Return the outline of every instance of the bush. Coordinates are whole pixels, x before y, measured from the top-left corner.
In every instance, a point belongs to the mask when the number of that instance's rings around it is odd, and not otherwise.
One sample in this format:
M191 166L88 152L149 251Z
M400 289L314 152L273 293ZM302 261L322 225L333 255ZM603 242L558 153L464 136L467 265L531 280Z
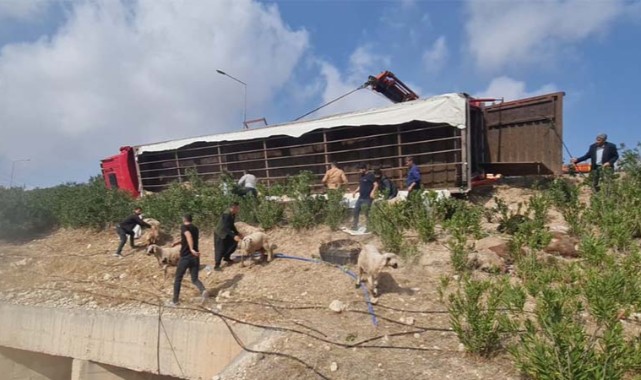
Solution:
M407 223L404 205L400 203L391 204L387 202L375 202L369 216L369 221L368 228L373 232L379 236L383 244L385 250L396 253L400 253L403 245L403 236Z
M510 336L516 331L518 323L509 316L506 310L522 310L525 302L525 294L521 288L510 286L507 280L496 282L465 279L462 285L455 293L450 294L448 309L452 328L468 351L485 357L493 356L501 349L503 339Z
M345 220L347 215L346 214L346 209L343 203L343 195L342 191L334 190L328 190L327 195L327 204L325 220L325 224L329 226L332 231L336 231Z
M29 192L25 191L21 188L0 188L0 239L17 239L24 238L39 233L47 232L56 226L56 220L51 210L42 196L42 191L33 191Z

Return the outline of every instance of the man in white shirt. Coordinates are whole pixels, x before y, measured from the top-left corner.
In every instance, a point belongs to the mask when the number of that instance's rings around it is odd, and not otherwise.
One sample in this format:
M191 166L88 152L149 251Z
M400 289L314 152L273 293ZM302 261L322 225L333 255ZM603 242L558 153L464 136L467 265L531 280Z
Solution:
M238 184L243 189L242 193L245 194L249 193L256 198L257 192L256 186L257 180L254 175L249 173L245 170L243 171L243 175L238 182Z

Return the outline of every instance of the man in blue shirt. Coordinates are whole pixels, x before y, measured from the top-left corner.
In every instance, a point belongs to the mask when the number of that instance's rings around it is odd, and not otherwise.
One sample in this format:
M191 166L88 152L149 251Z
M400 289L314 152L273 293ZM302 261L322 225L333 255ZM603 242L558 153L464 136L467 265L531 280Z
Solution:
M364 204L366 207L365 212L367 220L368 219L373 197L378 187L374 174L367 170L367 166L362 162L358 167L361 175L358 188L352 193L353 197L357 193L359 193L359 197L355 205L353 222L352 226L352 230L357 230L361 209Z
M406 164L409 168L408 177L407 175L406 184L408 193L408 197L413 191L420 189L421 185L421 174L418 167L415 163L413 157L406 157Z
M571 161L574 164L590 159L591 161L591 172L593 183L593 191L598 192L600 188L599 183L601 173L603 168L614 168L614 164L618 159L619 157L616 145L607 141L607 135L604 133L600 133L596 138L596 142L590 146L586 154L578 158L572 158Z

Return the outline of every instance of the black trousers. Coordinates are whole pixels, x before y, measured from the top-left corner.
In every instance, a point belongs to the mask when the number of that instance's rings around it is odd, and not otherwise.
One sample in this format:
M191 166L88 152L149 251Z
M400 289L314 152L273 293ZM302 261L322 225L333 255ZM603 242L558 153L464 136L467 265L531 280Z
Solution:
M231 235L224 238L220 238L216 236L214 237L215 259L215 266L218 267L220 266L223 259L227 260L231 260L231 255L236 249L238 244Z
M181 257L178 263L176 273L174 285L174 289L173 302L178 304L182 281L187 269L189 269L192 283L196 286L201 294L205 291L205 288L201 281L198 278L199 271L200 261L198 257L191 255Z
M592 187L594 192L599 192L600 188L600 178L602 174L603 168L599 165L598 165L591 171L592 181Z
M127 240L127 235L129 235L130 245L133 249L134 245L134 235L133 233L129 234L123 229L120 226L116 226L116 231L120 239L120 242L116 252L116 254L121 255L122 251Z

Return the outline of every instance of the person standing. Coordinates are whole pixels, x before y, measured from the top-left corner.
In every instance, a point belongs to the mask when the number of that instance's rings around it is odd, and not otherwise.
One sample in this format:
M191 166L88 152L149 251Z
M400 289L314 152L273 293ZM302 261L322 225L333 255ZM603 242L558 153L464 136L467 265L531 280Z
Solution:
M192 224L192 217L189 213L183 216L183 225L181 226L180 253L180 258L178 263L175 277L173 298L172 302L172 306L178 305L182 281L187 269L189 269L192 283L197 287L201 295L203 304L207 299L209 294L198 277L200 264L199 241L199 230L196 226Z
M374 171L375 180L378 185L379 190L383 195L385 200L392 199L396 197L398 193L398 189L390 179L384 175L380 169Z
M134 239L135 233L133 228L137 225L147 228L152 226L143 221L141 216L142 212L142 208L137 206L134 210L134 213L118 224L116 226L116 231L118 235L120 240L116 253L113 255L122 259L122 250L127 240L127 236L129 236L130 246L131 248L135 248Z
M344 171L339 168L336 162L332 162L330 165L330 169L327 170L321 182L326 185L327 188L332 190L341 188L343 186L347 185L348 181Z
M413 192L421 188L421 174L417 165L416 165L413 157L406 157L406 165L409 169L408 174L406 181L407 190L408 192L408 196Z
M352 229L357 231L361 208L365 205L366 206L365 213L368 221L369 216L369 212L372 204L372 200L377 189L378 185L373 174L367 170L367 166L362 162L358 167L361 175L358 188L352 193L352 196L359 192L359 197L356 202L354 210Z
M257 191L256 187L257 181L256 177L252 174L248 173L248 171L244 169L243 176L239 179L238 184L242 189L242 195L249 193L254 197L257 197Z
M235 218L239 211L240 207L238 202L233 202L228 210L223 213L216 227L214 235L215 263L214 270L219 271L221 270L221 264L223 260L229 264L230 266L233 262L231 255L236 249L238 244L241 240L242 236L235 227Z
M607 134L602 133L596 136L596 142L591 145L590 146L586 154L580 157L571 159L571 163L575 164L586 160L589 158L591 161L591 172L593 184L592 185L594 191L597 192L601 189L599 184L603 169L608 168L613 169L615 163L619 157L616 145L607 141Z

